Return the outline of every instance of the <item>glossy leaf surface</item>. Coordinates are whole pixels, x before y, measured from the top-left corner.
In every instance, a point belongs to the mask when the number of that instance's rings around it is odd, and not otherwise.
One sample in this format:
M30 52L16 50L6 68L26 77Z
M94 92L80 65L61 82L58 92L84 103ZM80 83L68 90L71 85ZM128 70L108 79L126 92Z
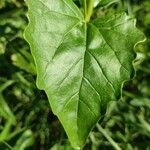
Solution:
M136 43L144 39L144 35L135 28L135 20L124 14L93 20L95 21L86 24L83 16L72 0L28 0L29 12L29 18L30 22L26 30L25 35L27 40L30 44L33 56L36 64L37 74L37 84L39 88L46 91L49 101L53 111L58 117L62 124L68 136L73 147L77 149L83 147L90 131L98 121L101 115L105 112L108 101L115 100L120 97L122 83L133 75L133 68L132 63L134 59L135 55L133 48Z

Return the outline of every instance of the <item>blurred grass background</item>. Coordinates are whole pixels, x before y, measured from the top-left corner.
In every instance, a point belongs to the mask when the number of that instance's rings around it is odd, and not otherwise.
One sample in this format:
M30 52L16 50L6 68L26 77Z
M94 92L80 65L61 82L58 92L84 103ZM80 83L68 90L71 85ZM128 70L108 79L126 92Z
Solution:
M46 96L44 92L38 90L35 83L36 77L36 73L33 59L30 53L29 47L23 36L23 32L28 22L26 15L27 9L25 2L22 0L0 0L0 150L72 150L65 133L61 125L56 116L52 113ZM118 2L106 6L96 7L92 18L94 18L125 11L130 15L137 19L137 27L144 32L147 38L147 41L136 46L137 58L134 64L136 71L136 77L124 85L123 95L121 100L117 102L113 102L108 106L108 110L105 116L101 118L99 123L90 134L84 149L87 150L111 150L115 149L117 150L121 149L126 150L150 150L150 0L118 0ZM79 5L78 0L75 0L75 4Z

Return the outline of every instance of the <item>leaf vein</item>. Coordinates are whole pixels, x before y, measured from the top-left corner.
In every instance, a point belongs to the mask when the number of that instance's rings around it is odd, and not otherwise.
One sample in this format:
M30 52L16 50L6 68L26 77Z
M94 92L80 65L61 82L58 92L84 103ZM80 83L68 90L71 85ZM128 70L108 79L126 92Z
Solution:
M51 12L56 13L61 15L70 17L75 18L77 18L79 20L81 19L75 16L70 15L60 12L55 11L53 10L49 10L51 9L47 6L46 5L45 3L40 0L38 1L41 2L45 7L49 9L48 13L49 12Z
M101 70L102 73L106 80L112 88L112 89L114 92L115 94L115 89L113 85L109 79L107 77L101 65L95 56L89 51L86 51L94 58L98 65Z
M80 22L77 23L70 28L62 37L61 42L60 40L60 44L58 44L58 47L57 45L56 50L51 60L49 61L48 62L45 68L45 70L44 73L45 71L44 77L44 79L47 73L47 70L49 65L53 60L56 55L56 53L62 44L64 40L65 37L69 34L71 30L77 26Z
M114 53L121 66L128 72L129 72L125 66L123 65L118 56L116 51L114 49L109 43L103 35L102 31L101 34L103 36L103 40L104 39L106 43Z
M85 101L80 98L79 101L81 102L88 108L89 112L97 118L97 116L92 110L86 102L85 104ZM93 108L93 110L94 110L94 109Z
M79 23L80 23L82 22L78 22L70 28L62 37L62 41L61 39L60 44L58 44L58 47L57 47L55 52L52 58L53 60L55 56L57 51L61 45L62 45L65 38L70 32L70 31L79 25Z
M63 83L67 78L76 65L84 58L81 58L79 59L72 65L63 79L58 83L59 85L60 88Z
M63 1L70 10L76 15L77 15L75 11L69 6L67 2L63 0Z
M93 88L91 89L94 89L96 93L99 97L99 101L101 102L101 97L99 93L89 80L85 77L83 77L86 82Z
M63 109L65 109L72 99L73 98L80 92L79 91L75 92L75 93L71 95L71 97L67 99L65 105L64 103Z

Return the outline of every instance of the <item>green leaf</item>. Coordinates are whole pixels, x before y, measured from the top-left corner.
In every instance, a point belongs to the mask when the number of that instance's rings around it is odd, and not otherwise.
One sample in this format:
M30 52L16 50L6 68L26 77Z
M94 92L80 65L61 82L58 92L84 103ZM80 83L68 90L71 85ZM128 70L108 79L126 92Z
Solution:
M12 120L10 119L8 119L7 122L6 122L4 127L1 133L0 134L0 143L5 140L7 140L8 136L9 136L12 125Z
M135 54L133 48L136 43L144 39L144 35L135 28L135 20L129 17L125 14L121 14L109 17L94 20L94 22L86 23L83 16L72 0L58 0L54 2L53 0L29 0L27 1L29 8L29 24L25 32L25 36L30 45L35 62L37 71L37 87L46 91L51 106L53 111L58 117L62 124L69 138L72 145L75 149L79 149L83 147L91 130L99 120L101 115L105 113L108 102L120 98L122 85L124 81L133 77L134 71L132 63L135 57Z
M16 119L13 113L8 105L5 100L2 94L3 90L4 90L9 86L14 83L13 82L13 81L11 80L9 80L3 84L0 84L0 117L6 118L4 119L7 120L4 126L2 131L0 133L0 142L7 139L10 133L10 128L11 130L12 125L16 125Z
M119 2L121 0L94 0L94 7L98 6L100 4L102 6L108 5L112 4L116 2ZM79 0L82 2L84 0Z
M99 4L101 0L94 0L94 7L95 7Z
M98 6L100 4L103 6L112 4L113 3L121 1L119 0L94 0L94 7ZM82 5L83 5L83 1L85 0L79 0Z
M102 5L103 6L112 4L116 2L119 2L121 0L100 0L100 5Z
M0 55L5 53L5 44L0 41Z
M11 120L11 124L15 125L16 124L16 120L14 115L10 108L6 102L2 94L0 92L0 117L3 117L8 120Z
M14 145L14 150L24 150L33 145L34 143L34 137L32 131L28 129L29 130L27 130L24 132L23 133L19 139L17 141L15 147Z
M11 59L14 65L32 74L36 74L36 71L32 55L27 51L23 50L23 51L16 53L12 54Z
M62 145L58 143L59 144L55 144L52 148L49 149L52 150L73 150L70 144L66 143Z

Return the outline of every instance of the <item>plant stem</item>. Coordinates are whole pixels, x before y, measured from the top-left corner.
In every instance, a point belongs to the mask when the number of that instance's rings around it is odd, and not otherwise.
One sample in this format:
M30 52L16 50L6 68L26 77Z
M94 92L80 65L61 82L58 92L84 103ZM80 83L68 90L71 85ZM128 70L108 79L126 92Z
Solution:
M95 0L84 0L84 9L85 21L88 22L89 22L93 11L94 1ZM87 3L87 1L88 1L88 2Z
M121 149L118 145L107 133L98 123L97 125L96 125L98 129L105 137L111 144L116 150L121 150Z
M145 129L147 129L148 132L150 132L150 127L149 123L145 120L143 115L141 113L138 117L139 120Z
M7 142L3 141L2 142L6 147L7 145L7 148L11 149L9 150L14 150Z
M130 0L127 0L127 2L128 14L131 16L133 16L131 5L131 4Z

